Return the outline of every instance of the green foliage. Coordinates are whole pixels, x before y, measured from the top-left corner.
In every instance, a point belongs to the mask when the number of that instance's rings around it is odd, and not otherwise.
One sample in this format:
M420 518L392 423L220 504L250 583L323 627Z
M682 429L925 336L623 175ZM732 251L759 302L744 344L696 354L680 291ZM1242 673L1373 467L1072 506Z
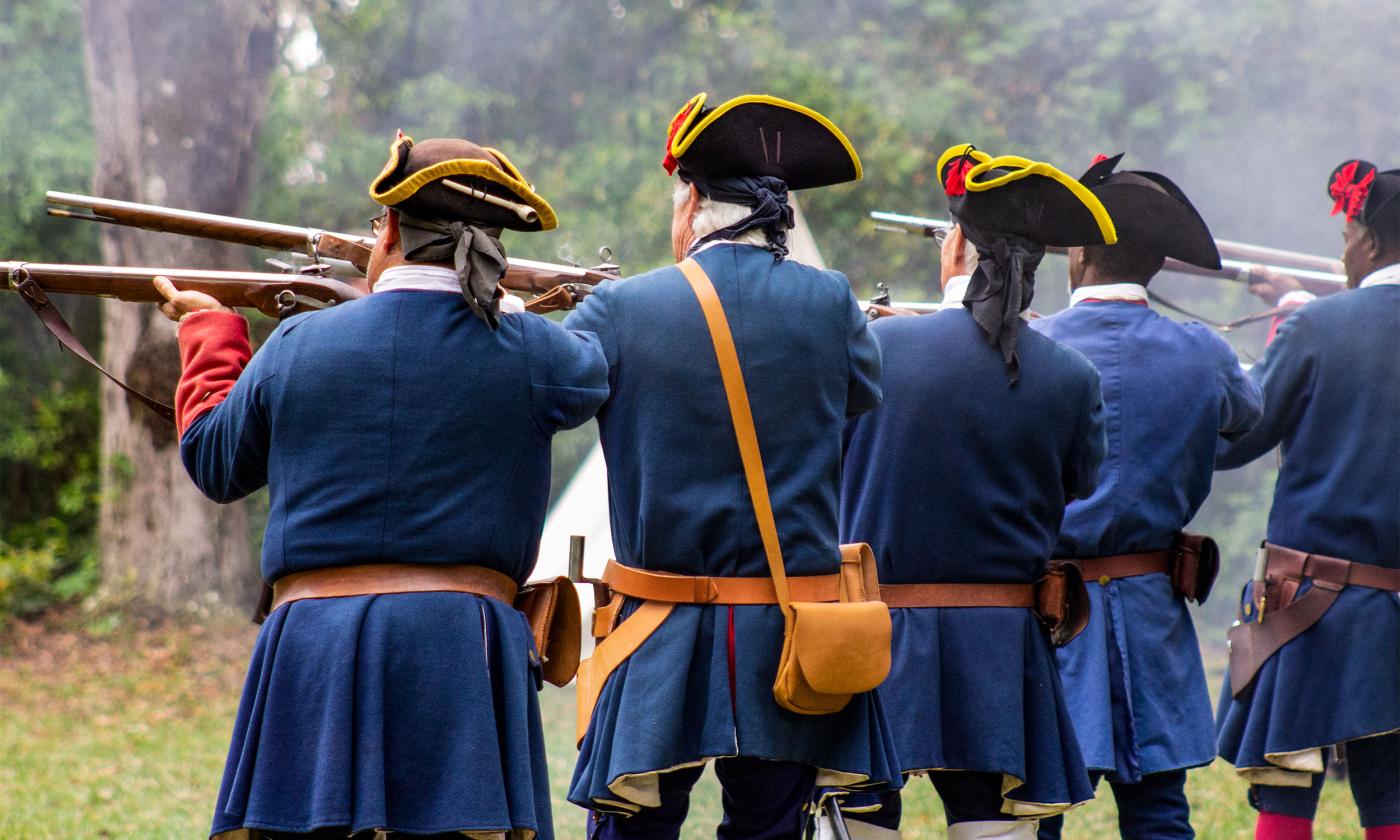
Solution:
M52 603L79 597L95 587L97 572L95 549L98 415L96 375L57 346L18 299L6 294L0 301L0 521L0 616L32 613ZM81 57L83 46L76 2L69 0L36 0L0 6L0 150L0 259L87 262L97 261L96 230L50 219L43 213L46 189L82 190L90 182L94 151ZM96 339L97 311L94 301L64 302L65 313L85 340Z

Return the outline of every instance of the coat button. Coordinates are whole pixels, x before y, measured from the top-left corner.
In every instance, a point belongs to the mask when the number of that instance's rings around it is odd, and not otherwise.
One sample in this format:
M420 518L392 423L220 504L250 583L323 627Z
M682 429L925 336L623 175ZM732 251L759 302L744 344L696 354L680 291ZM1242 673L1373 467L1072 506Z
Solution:
M1098 580L1099 586L1107 586L1110 581L1110 577L1106 574L1100 576Z

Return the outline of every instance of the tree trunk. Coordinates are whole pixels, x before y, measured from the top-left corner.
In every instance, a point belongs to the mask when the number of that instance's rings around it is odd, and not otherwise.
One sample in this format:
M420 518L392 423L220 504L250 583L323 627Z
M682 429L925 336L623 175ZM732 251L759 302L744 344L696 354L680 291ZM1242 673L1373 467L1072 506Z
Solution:
M250 191L256 142L277 57L275 10L270 0L82 0L88 83L97 149L93 191L101 196L235 215L245 206ZM247 510L243 504L216 506L200 494L181 467L175 429L104 380L102 394L102 495L100 537L105 588L157 611L169 611L213 595L241 609L252 602L258 571L250 552ZM173 326L152 306L104 301L102 359L113 373L154 394L173 395L179 364ZM108 264L146 266L237 267L242 255L233 247L165 234L113 227L104 230L102 252Z

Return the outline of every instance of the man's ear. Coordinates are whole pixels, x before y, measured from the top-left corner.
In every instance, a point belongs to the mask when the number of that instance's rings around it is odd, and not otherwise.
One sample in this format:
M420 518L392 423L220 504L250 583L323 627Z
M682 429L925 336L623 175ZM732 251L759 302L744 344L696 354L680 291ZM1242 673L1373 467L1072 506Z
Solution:
M398 220L398 214L394 209L389 209L386 214L385 223L382 235L384 242L385 251L388 252L393 250L400 245L400 230Z
M1373 228L1366 226L1362 228L1362 237L1359 243L1362 255L1374 263L1379 263L1385 255L1386 247L1379 233Z
M696 185L693 183L689 184L689 196L685 205L686 215L688 220L692 221L699 210L699 206L702 197Z

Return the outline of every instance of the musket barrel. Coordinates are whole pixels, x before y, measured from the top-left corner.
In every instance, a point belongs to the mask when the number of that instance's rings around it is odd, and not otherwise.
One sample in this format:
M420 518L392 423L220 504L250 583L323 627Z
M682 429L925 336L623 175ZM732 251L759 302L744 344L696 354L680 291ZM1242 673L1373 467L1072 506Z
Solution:
M1314 255L1220 240L1216 242L1222 256L1222 269L1204 268L1171 259L1166 260L1163 271L1209 277L1246 283L1248 268L1259 263L1271 271L1296 279L1308 290L1316 294L1331 294L1345 287L1345 276L1336 273L1337 263ZM875 211L869 214L875 220L877 229L929 235L935 230L951 228L951 221ZM1048 246L1047 252L1063 254L1068 249Z
M67 212L55 214L70 218L87 219L125 225L155 231L176 233L232 243L296 251L314 248L314 239L322 232L313 228L279 224L228 216L49 190L46 194L46 202L51 205L73 207L92 211L92 216Z

